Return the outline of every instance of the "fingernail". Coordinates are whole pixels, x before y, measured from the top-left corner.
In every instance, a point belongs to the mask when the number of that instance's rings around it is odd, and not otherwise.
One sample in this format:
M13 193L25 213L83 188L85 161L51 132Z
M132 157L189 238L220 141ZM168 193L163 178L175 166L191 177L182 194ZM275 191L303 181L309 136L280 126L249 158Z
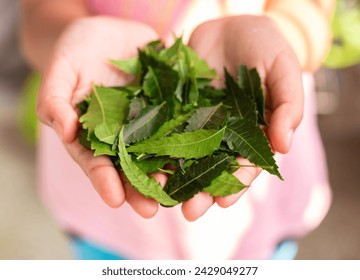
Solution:
M60 139L63 140L63 133L61 124L57 121L53 121L52 125L52 129L53 128Z
M292 143L294 132L294 130L292 129L288 132L287 139L287 146L289 150L290 148Z

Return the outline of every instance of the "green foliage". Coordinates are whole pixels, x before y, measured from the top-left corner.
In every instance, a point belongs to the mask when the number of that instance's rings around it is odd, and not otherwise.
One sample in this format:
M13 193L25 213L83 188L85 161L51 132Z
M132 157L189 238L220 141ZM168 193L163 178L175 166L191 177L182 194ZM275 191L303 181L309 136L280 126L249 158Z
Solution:
M251 122L245 119L236 118L230 121L227 126L225 132L224 139L227 143L229 148L233 151L238 153L241 157L246 158L258 166L264 169L270 173L276 175L281 178L278 168L276 164L268 142L266 137L263 132L258 126L254 126Z
M128 113L129 101L126 92L112 88L100 87L95 86L93 90L94 96L91 100L87 112L80 117L80 121L83 125L83 128L88 130L89 135L95 133L96 137L101 141L112 145L118 135L120 130L126 119Z
M221 174L223 170L226 170L230 164L234 159L233 157L225 154L221 154L216 156L203 158L189 167L185 169L185 173L178 172L169 178L165 187L164 190L166 192L174 199L180 202L186 201L194 196L194 195L210 185L214 177L215 178Z
M249 69L244 65L240 65L238 72L238 82L240 89L244 95L248 96L251 101L255 102L256 106L257 119L259 124L266 125L265 118L264 119L265 107L264 96L262 88L260 76L255 68Z
M166 104L164 101L162 104L155 106L148 106L140 111L137 117L124 126L124 140L126 144L137 142L144 139L148 138L156 132L166 119L167 111L165 104Z
M127 153L122 133L124 131L121 131L119 139L119 144L118 146L120 162L122 168L126 175L128 180L137 190L145 196L152 198L156 200L161 204L165 206L173 206L179 203L178 202L170 198L163 190L161 186L156 182L154 178L149 178L146 173L141 170L132 160L130 155Z
M333 16L332 27L333 43L327 57L324 62L324 66L331 68L341 68L350 66L360 62L360 5L358 0L356 5L348 5L350 1L338 0L334 17Z
M154 154L158 156L169 156L173 158L181 158L188 159L195 158L195 159L211 155L214 151L218 149L223 138L225 129L224 127L220 130L199 130L191 132L186 132L179 134L173 134L167 137L163 137L156 140L149 139L128 147L128 151L134 153L140 153Z
M209 192L211 196L228 196L228 195L237 193L246 187L243 183L242 183L232 174L227 171L223 171L220 176L216 177L211 183L209 186L203 189L204 192Z
M79 135L80 141L84 146L94 150L95 155L107 155L111 157L115 165L124 172L131 184L142 194L157 200L163 206L172 206L189 199L199 192L204 191L214 196L226 196L240 191L245 187L232 173L238 166L235 160L239 155L250 160L253 164L281 178L270 147L266 137L259 125L265 124L264 117L264 99L260 78L256 70L240 64L237 79L233 78L225 68L225 89L217 89L211 86L211 82L216 76L215 71L191 49L184 45L181 39L177 38L171 47L165 48L160 41L154 41L138 51L138 57L126 60L111 60L112 64L123 72L134 75L134 82L131 86L111 88L95 86L92 94L80 105L82 129ZM162 171L168 173L168 181L163 189L154 179L150 179L148 173Z

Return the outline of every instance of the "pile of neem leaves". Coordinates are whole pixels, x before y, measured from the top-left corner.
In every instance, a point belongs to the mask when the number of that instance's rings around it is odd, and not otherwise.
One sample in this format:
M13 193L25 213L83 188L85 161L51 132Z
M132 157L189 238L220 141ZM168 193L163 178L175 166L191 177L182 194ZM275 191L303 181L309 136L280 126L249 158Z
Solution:
M94 86L92 94L80 105L82 128L79 135L81 143L94 151L94 155L107 155L111 157L115 165L123 171L132 185L141 193L156 200L163 206L173 206L189 199L199 192L207 192L214 196L225 196L236 193L245 187L232 173L240 167L236 160L236 155L246 158L253 164L281 178L267 139L260 126L266 124L264 118L264 99L261 81L256 69L249 69L243 65L239 65L237 81L225 70L225 89L214 88L210 83L216 76L215 71L191 49L183 44L181 37L170 47L166 49L160 41L154 41L138 51L138 57L126 60L111 60L112 64L123 72L134 75L135 79L131 85L120 87ZM149 178L148 174L159 171L168 172L169 178L163 189L153 178Z

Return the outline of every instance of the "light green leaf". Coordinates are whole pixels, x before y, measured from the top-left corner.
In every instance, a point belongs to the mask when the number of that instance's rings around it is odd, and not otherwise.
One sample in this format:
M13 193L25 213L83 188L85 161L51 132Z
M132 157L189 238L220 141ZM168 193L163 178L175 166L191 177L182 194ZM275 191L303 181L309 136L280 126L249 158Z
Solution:
M89 135L93 132L99 140L109 144L113 144L128 114L129 101L126 92L112 88L95 86L93 90L94 91L87 112L81 116L80 120L83 124L83 128L88 130Z
M128 148L129 152L137 153L152 154L159 156L163 156L167 155L171 157L188 159L193 158L200 158L211 154L219 147L223 137L225 129L225 127L220 130L200 130L178 134L173 134L168 137L164 137L156 140L148 139L140 142Z
M93 134L92 133L89 137L89 138L91 141L91 148L94 152L94 156L106 155L111 156L116 156L117 154L117 149L113 149L112 146L112 145L102 142Z
M111 64L115 66L118 69L128 74L135 75L139 75L140 73L140 63L138 58L137 57L133 57L133 58L122 60L110 60Z
M132 160L126 149L125 144L123 138L123 130L121 130L119 137L119 146L118 144L120 163L121 167L130 183L134 188L145 196L154 199L164 206L168 206L169 207L178 204L178 201L171 198L164 192L160 184L157 183L154 178L149 178L146 173L141 170Z
M257 125L250 121L243 119L239 119L239 118L228 123L225 131L224 138L228 145L231 150L238 153L242 157L246 158L258 166L272 174L277 175L281 179L282 179L277 166L267 139L263 132Z
M205 192L209 192L211 196L220 196L224 197L230 195L230 194L234 194L239 192L246 187L243 183L242 184L238 178L237 178L232 174L231 174L227 171L223 171L220 176L216 177L211 183L210 186L207 187L202 190Z
M133 161L143 172L147 174L155 172L157 172L164 167L165 164L172 162L172 160L168 157L153 157L142 160L136 161L138 160Z
M192 49L188 47L185 47L184 50L186 57L190 64L190 65L193 69L197 79L208 79L210 80L216 78L216 74L217 75L215 70L209 67L208 63L203 59Z

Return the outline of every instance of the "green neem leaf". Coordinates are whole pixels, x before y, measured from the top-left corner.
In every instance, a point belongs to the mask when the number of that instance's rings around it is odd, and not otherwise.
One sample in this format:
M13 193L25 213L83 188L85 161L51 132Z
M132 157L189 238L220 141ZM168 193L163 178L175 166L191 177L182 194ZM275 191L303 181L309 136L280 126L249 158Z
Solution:
M158 156L169 156L175 158L183 158L187 159L204 157L210 155L219 148L224 134L225 127L220 130L200 130L178 134L173 134L169 137L165 137L155 140L147 139L129 147L127 151L134 153L154 154Z
M145 196L149 197L154 199L164 206L168 206L169 207L178 204L178 201L173 199L163 191L161 185L156 182L154 178L149 178L146 173L141 170L132 160L131 156L127 152L123 138L123 130L121 130L119 137L119 146L118 144L120 163L121 167L125 174L127 178L134 188Z
M190 167L186 168L184 174L179 171L169 178L163 190L172 198L180 202L185 201L191 198L196 194L204 189L210 185L214 178L218 177L223 171L227 169L228 165L234 160L234 156L229 156L225 154L221 154L213 157L208 157L201 159L197 162L192 164Z
M178 37L175 41L171 47L161 50L160 56L164 61L168 61L169 65L174 65L174 67L184 74L184 78L187 74L187 71L181 71L181 66L177 65L179 63L186 66L186 70L192 68L194 71L196 79L206 79L210 80L216 78L216 71L209 67L208 63L204 60L191 48L183 44L182 38Z
M253 163L272 174L277 175L281 179L282 179L277 166L267 139L262 130L255 124L251 121L244 119L239 118L229 122L226 127L224 136L224 140L227 142L228 146L232 151L236 152Z
M85 147L94 151L94 156L104 155L115 156L117 155L117 151L112 148L112 145L102 142L98 139L97 138L94 133L89 134L87 130L81 129L79 132L79 141L81 145Z
M225 90L226 96L225 104L233 108L230 110L231 116L233 116L242 119L247 119L253 121L255 124L257 120L256 111L256 107L255 103L244 94L243 95L239 86L234 79L228 72L225 68L225 82L226 86Z
M264 95L261 82L260 76L255 68L249 69L244 65L240 65L238 72L238 82L239 86L243 93L256 103L258 123L264 125L266 125L264 114L265 112L265 104Z
M211 196L220 196L224 197L233 194L237 193L246 187L243 183L242 183L232 174L231 174L227 171L223 171L220 176L216 177L211 183L211 185L203 189L204 192L209 192Z
M160 58L158 49L161 48L160 45L157 47L154 45L156 45L158 41L155 41L153 46L151 46L152 43L148 44L145 48L141 50L140 48L138 51L138 55L141 67L140 81L143 82L143 80L147 72L149 67L161 67L161 65L168 65L164 62L160 60L162 59Z
M196 73L194 69L192 68L188 71L189 75L189 76L185 84L186 86L186 88L183 93L185 101L184 104L188 104L195 105L196 107L199 96L198 80L196 78Z
M159 127L163 124L166 119L167 113L166 104L164 101L162 104L155 106L148 106L141 110L138 116L129 123L124 126L124 140L126 144L132 143L140 141L149 137L157 131Z
M101 141L109 144L113 144L128 114L129 101L127 97L127 93L123 91L111 88L95 86L93 90L94 92L89 105L87 112L81 116L80 120L83 124L83 128L88 130L89 135L94 132L97 138Z
M89 138L91 142L91 148L94 152L94 156L106 155L111 156L116 156L117 154L117 149L113 149L112 145L102 142L96 137L94 133L88 136L88 140Z
M217 106L209 107L203 107L196 109L188 121L188 126L184 129L188 132L200 129L219 129L224 123L227 117L227 111L220 102Z
M85 114L88 109L91 98L92 97L88 97L86 98L81 102L76 105L76 106L79 110L80 115L81 115Z
M135 75L139 75L140 73L141 68L140 67L140 63L139 58L135 57L132 58L123 60L110 60L111 64L115 66L118 69L128 74Z
M86 148L91 149L91 142L89 138L89 135L87 129L80 128L78 134L78 136L80 144Z
M157 172L164 167L165 164L172 162L172 160L168 157L150 157L152 158L148 158L145 160L135 160L133 161L143 172L147 174L155 172Z
M215 78L217 74L215 70L209 67L208 63L199 56L194 50L190 48L185 46L184 49L185 54L187 59L190 63L190 65L194 70L197 79L208 79L210 80Z
M178 84L176 90L175 95L180 102L184 101L185 104L192 104L196 105L199 97L199 89L209 84L212 78L216 76L215 70L210 68L205 60L201 59L192 49L185 45L183 43L181 38L176 38L175 42L169 49L163 49L160 53L160 57L167 61L167 65L172 65L174 70L178 72L179 76Z
M169 108L170 116L174 111L175 103L176 99L174 97L179 78L178 73L166 64L160 64L155 67L151 66L148 67L148 71L144 78L143 88L146 96L148 96L153 105L158 105L166 101Z
M129 121L137 117L141 110L147 106L146 101L141 97L136 96L131 99L129 107L129 113L127 119Z
M215 71L191 49L185 45L180 38L176 38L174 45L166 49L161 41L154 41L138 51L138 57L125 60L112 60L113 65L125 73L134 75L135 82L125 87L94 87L94 94L81 104L81 121L84 129L78 133L83 145L92 149L95 155L108 155L117 167L122 168L130 183L141 193L156 200L164 206L173 206L192 197L200 191L206 191L215 196L226 196L237 192L246 187L231 174L238 166L235 158L239 155L250 160L254 164L281 178L267 139L257 124L265 124L263 116L264 110L264 99L260 78L255 69L248 69L243 65L239 67L238 82L225 70L225 89L221 90L211 86L211 82L216 76ZM164 190L154 179L150 179L147 174L159 171L169 172L169 179Z
M155 140L165 136L169 136L170 134L174 133L175 129L184 124L186 120L188 120L191 115L191 113L186 114L180 115L179 116L164 123L163 124L158 130L155 134L152 135L149 139Z
M176 38L174 44L168 48L165 48L160 51L159 55L162 59L167 61L173 65L177 63L181 60L182 60L183 55L185 46L181 38Z
M223 101L225 97L225 93L224 90L218 89L216 89L210 86L206 86L202 88L199 88L199 95L198 106L201 107L207 107L214 106L218 104Z

